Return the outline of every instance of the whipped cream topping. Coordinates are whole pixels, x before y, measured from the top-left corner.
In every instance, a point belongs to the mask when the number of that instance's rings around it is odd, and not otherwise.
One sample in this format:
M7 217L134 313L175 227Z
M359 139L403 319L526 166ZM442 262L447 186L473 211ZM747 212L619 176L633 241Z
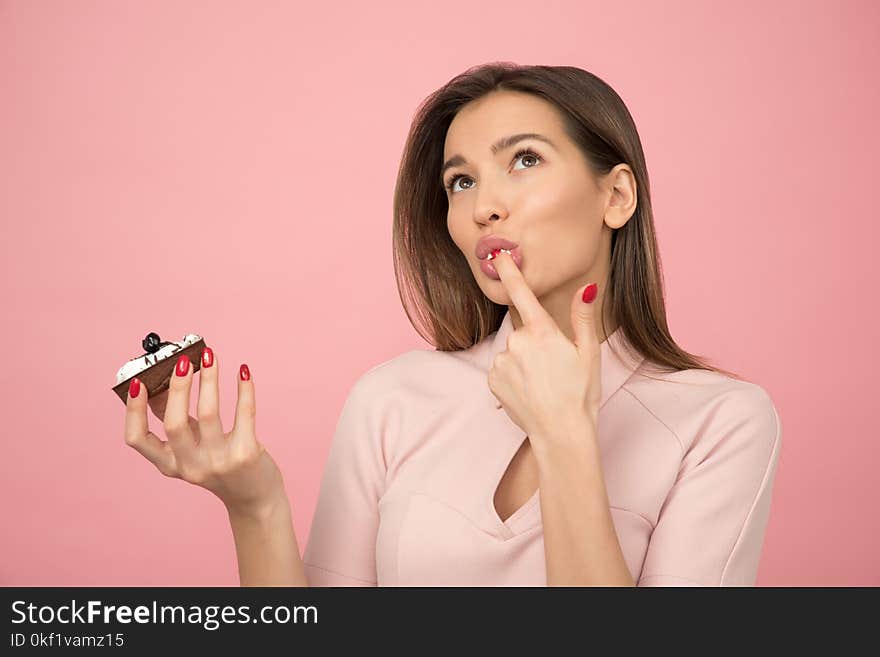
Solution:
M116 381L117 385L154 365L158 362L202 339L198 334L187 334L180 342L172 342L164 346L152 354L148 353L131 360L124 364L118 371L116 377Z

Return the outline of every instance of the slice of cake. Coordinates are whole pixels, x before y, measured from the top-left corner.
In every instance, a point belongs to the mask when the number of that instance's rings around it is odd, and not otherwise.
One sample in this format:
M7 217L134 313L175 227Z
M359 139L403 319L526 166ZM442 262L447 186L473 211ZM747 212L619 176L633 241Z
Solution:
M196 334L187 334L180 342L163 342L158 334L151 332L142 340L142 347L146 353L128 361L118 371L116 377L117 384L112 388L123 402L127 403L130 380L136 376L147 389L149 398L155 397L168 389L175 366L179 356L184 354L188 356L194 373L200 370L202 351L206 345L202 337Z

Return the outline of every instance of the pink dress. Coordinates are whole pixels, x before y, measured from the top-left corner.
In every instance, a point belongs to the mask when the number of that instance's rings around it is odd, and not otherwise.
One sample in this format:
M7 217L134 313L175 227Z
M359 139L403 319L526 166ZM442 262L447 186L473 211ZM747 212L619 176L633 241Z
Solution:
M504 522L496 512L493 500L499 482L526 435L497 405L486 380L494 355L506 349L512 323L509 311L498 331L463 351L412 350L370 369L354 383L343 406L329 453L303 560L311 586L547 586L539 490ZM624 349L624 335L619 329L601 344L602 402L598 420L598 438L604 478L615 528L628 567L637 586L742 586L755 584L781 446L781 422L771 399L762 387L701 369L651 375L660 381L641 376L642 358L632 358ZM617 345L622 359L612 353L609 343Z

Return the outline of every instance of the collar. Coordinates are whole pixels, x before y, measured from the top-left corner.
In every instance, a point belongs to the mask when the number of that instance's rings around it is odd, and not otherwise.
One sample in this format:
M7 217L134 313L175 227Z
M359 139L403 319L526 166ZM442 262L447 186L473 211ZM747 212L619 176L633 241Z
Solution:
M606 340L600 343L601 363L601 408L606 402L631 376L644 360L628 342L620 325ZM507 338L514 330L511 314L508 309L498 330L486 338L489 346L484 368L488 372L496 355L507 348ZM487 387L487 393L493 406L497 404L497 400ZM612 351L612 344L618 353Z

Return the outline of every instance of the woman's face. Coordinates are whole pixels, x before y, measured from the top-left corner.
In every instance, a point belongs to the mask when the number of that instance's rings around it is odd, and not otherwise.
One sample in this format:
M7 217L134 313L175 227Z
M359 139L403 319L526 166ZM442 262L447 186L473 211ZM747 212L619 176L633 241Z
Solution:
M460 155L442 175L448 201L447 228L453 240L464 255L481 289L494 303L512 304L501 282L483 271L474 249L479 239L488 235L498 235L519 245L522 273L533 292L552 316L569 317L572 296L579 286L596 280L602 297L610 256L611 227L604 220L615 186L603 184L627 165L619 165L597 184L580 150L565 134L561 118L552 104L531 94L499 90L465 105L456 115L447 131L443 162ZM512 143L493 153L491 146L500 139L523 133L538 133L552 143L534 137ZM518 155L522 148L530 152ZM518 316L511 307L519 326Z

